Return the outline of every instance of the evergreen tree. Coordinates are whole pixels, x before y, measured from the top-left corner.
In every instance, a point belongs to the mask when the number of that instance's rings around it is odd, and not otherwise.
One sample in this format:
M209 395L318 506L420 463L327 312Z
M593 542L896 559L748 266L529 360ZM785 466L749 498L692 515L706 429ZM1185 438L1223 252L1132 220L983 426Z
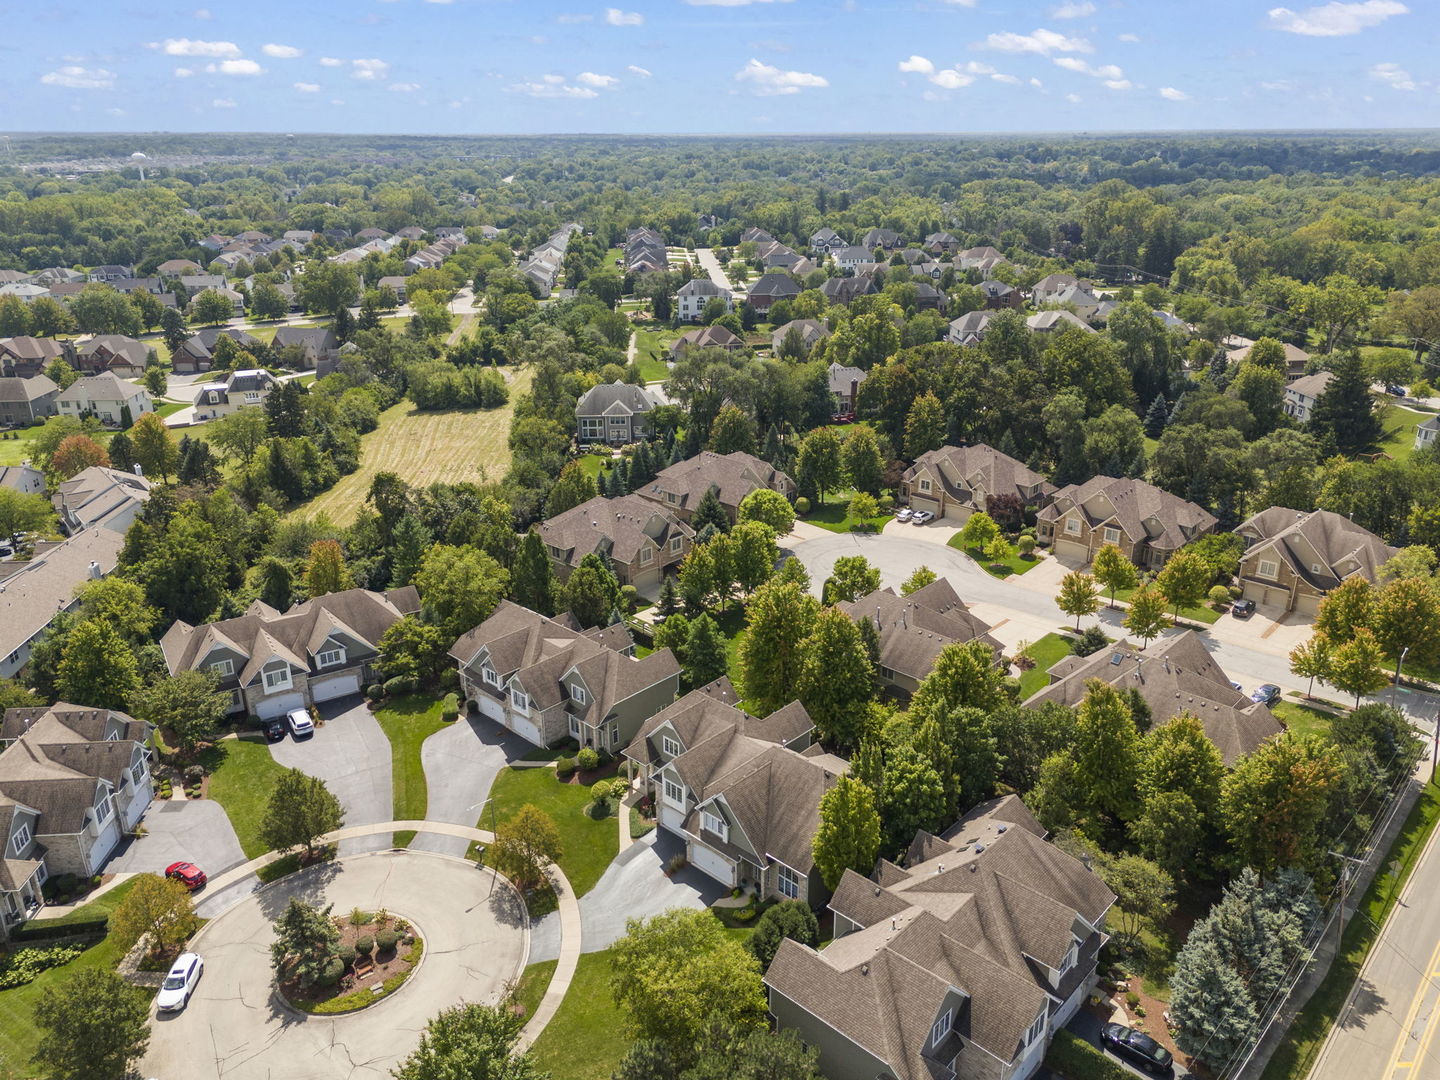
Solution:
M333 540L319 540L311 545L305 571L306 594L311 598L354 588L354 580L346 564L343 551L339 543Z
M554 599L557 586L550 558L538 533L532 531L526 535L520 546L512 572L512 598L517 604L543 615L550 616L554 614Z
M712 487L706 490L697 506L690 522L691 527L698 533L708 524L712 524L721 532L729 532L730 523L723 506L719 500L716 488Z
M657 604L657 610L662 619L676 613L679 609L680 601L674 574L667 573L664 577Z
M434 541L430 531L416 514L406 511L399 520L393 531L393 538L390 550L391 560L390 584L394 589L409 585L421 567L426 552Z
M255 571L259 592L259 599L275 610L284 613L292 604L294 584L292 571L286 562L274 556L264 556L258 564Z
M875 694L879 693L882 687L882 681L880 673L881 661L881 655L879 631L874 620L863 615L855 622L874 674L873 682Z
M610 614L620 603L620 586L613 572L599 555L593 552L584 556L565 584L564 591L566 605L584 628L604 626Z
M585 473L580 463L576 461L565 465L551 489L547 499L545 512L547 517L553 517L598 496L599 492L595 479Z
M1382 437L1383 429L1379 417L1375 414L1373 397L1359 354L1352 351L1337 355L1332 365L1331 377L1312 409L1309 430L1318 438L1329 436L1340 453L1349 456L1370 448Z
M1169 418L1169 408L1163 394L1158 394L1153 400L1145 415L1143 423L1146 437L1158 440L1163 433Z
M996 448L999 452L1013 458L1019 459L1019 450L1012 429L1007 427L1002 435L999 444Z
M683 663L683 676L686 684L691 690L707 685L726 673L727 660L725 642L713 620L705 613L690 622Z
M349 341L353 336L355 329L355 321L347 306L342 306L337 308L334 314L332 329L337 341L343 344Z
M767 430L763 449L761 455L766 461L777 468L784 469L788 462L788 456L776 425L772 423Z
M108 446L108 451L111 467L117 470L125 472L133 472L135 461L133 445L128 434L121 430L113 435Z

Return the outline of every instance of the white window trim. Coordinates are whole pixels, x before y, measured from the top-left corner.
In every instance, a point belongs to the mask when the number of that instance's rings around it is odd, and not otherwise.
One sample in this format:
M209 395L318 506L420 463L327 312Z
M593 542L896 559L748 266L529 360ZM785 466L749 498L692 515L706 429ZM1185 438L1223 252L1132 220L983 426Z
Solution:
M1076 518L1071 517L1066 519L1065 528L1066 535L1079 535L1081 531L1081 522Z
M327 667L334 666L343 662L345 658L345 653L342 647L338 649L329 649L317 655L317 665L322 668Z
M528 715L530 703L528 696L524 691L517 688L512 687L510 691L510 699L512 708L523 715Z
M701 823L703 829L719 837L723 840L728 840L728 825L723 818L706 809L701 811Z
M661 736L662 752L668 757L676 757L681 751L680 744L674 739L669 736Z
M573 737L578 738L581 733L581 725L579 719L573 714L567 714L569 725L569 734Z
M649 566L653 561L654 550L647 546L640 549L638 557L638 565L643 566Z
M496 688L500 687L501 683L499 674L487 664L482 666L482 679L485 684Z
M263 679L264 687L267 692L282 689L288 689L292 686L293 682L289 668L287 667L277 670L263 672Z
M676 536L670 539L669 548L672 554L678 553L682 550L683 544L683 536Z
M1257 575L1262 578L1273 580L1278 576L1278 562L1267 560L1259 560L1257 568Z
M938 1046L952 1029L953 1021L953 1009L946 1009L932 1027L931 1042L932 1047Z
M1072 938L1071 945L1062 961L1060 972L1062 976L1069 972L1078 962L1079 948L1080 943Z
M918 490L923 493L930 493L932 490L932 481L928 478L921 478L918 482Z
M1038 1039L1043 1037L1045 1031L1047 1016L1043 1012L1032 1024L1025 1034L1024 1045L1028 1046L1034 1043Z
M114 814L114 801L107 793L99 800L98 804L92 806L96 819L97 826L102 827Z
M777 875L777 890L784 896L790 899L799 899L799 877L798 873L785 864L779 864Z
M572 684L569 691L569 695L571 699L575 704L583 706L589 704L589 696L585 688L577 684Z
M21 822L13 834L11 844L12 852L18 857L23 850L31 844L32 836L29 822Z
M672 805L683 808L685 796L683 787L667 777L663 779L663 794L664 800Z
M1104 542L1114 544L1118 544L1120 540L1120 530L1114 527L1106 526L1103 531Z
M225 658L208 665L208 670L222 677L233 675L234 671L234 664L232 659Z

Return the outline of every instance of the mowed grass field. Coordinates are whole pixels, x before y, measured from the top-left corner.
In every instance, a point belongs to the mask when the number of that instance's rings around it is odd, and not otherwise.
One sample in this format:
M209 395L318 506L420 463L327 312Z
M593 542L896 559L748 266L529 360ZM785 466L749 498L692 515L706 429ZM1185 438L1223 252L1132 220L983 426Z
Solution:
M510 402L498 409L420 411L406 400L380 414L379 428L363 437L360 468L314 499L292 511L309 518L324 513L334 524L347 525L354 521L376 474L391 471L413 486L423 487L435 482L498 481L507 471L511 458L508 441L515 397L528 390L532 375L529 370L516 371L509 382Z

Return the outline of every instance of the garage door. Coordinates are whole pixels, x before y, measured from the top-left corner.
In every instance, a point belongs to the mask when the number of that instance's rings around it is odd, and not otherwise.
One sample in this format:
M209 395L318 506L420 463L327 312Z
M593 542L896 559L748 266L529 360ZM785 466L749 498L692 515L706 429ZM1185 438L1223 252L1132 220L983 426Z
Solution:
M311 682L310 686L313 701L317 703L360 693L360 676L357 672Z
M1294 610L1298 613L1311 616L1317 615L1321 600L1321 596L1301 593L1296 596Z
M121 835L119 814L113 814L110 822L98 838L96 843L91 852L92 873L99 873L107 860L119 842Z
M690 845L690 860L695 867L726 886L734 886L734 866L728 859L701 844L692 841Z
M684 811L661 801L660 824L673 832L681 833L685 816Z
M1055 552L1058 557L1068 561L1077 562L1082 564L1089 561L1089 550L1084 544L1064 539L1057 539L1055 543Z
M949 521L964 525L974 512L972 508L962 503L952 501L947 503L944 518Z
M475 697L480 713L487 718L503 724L505 720L505 712L502 703L496 699L482 692Z
M1265 585L1252 581L1248 581L1244 584L1243 591L1244 598L1252 601L1259 605L1264 605L1266 598L1266 594L1268 590Z
M263 699L256 706L258 716L264 719L280 716L292 709L304 707L303 695L299 693L292 693Z
M517 734L538 746L542 745L542 741L539 728L534 722L519 716L512 716L508 722L508 726Z

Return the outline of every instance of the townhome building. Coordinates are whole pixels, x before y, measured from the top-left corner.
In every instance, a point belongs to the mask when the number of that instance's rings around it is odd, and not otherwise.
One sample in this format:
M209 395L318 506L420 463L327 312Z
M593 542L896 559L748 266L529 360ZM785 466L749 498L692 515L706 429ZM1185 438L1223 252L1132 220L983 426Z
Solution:
M29 561L0 561L0 678L14 678L29 661L34 644L47 631L56 615L76 608L75 590L86 582L106 576L115 569L124 540L123 533L104 527L92 527L61 542L39 542Z
M624 625L582 630L570 614L551 619L508 601L502 601L488 619L458 639L448 654L457 661L463 693L471 708L537 746L553 746L569 738L594 749L617 754L632 741L644 722L674 701L679 689L680 665L668 648L639 659Z
M67 389L56 394L53 401L58 414L77 417L92 416L108 427L127 427L146 413L154 411L153 399L144 387L120 378L110 370L99 374L75 380Z
M211 327L200 330L193 334L177 349L172 351L172 370L177 374L192 374L210 371L214 365L214 356L219 338L228 338L242 350L250 351L262 346L260 340L240 329L223 327Z
M56 359L74 360L70 345L50 338L39 338L28 336L0 338L0 377L31 378L44 373L44 369Z
M663 469L652 482L642 487L634 493L662 505L684 521L689 522L705 493L713 489L721 505L732 522L736 520L740 502L753 491L765 488L776 491L792 501L796 494L796 483L787 475L756 456L738 451L723 455L710 451L703 451L696 456Z
M135 379L143 375L151 354L151 348L144 342L122 335L107 334L95 336L75 346L73 366L83 374L94 375L108 373L122 379Z
M61 392L59 386L43 374L26 378L14 378L0 377L0 427L22 427L41 422L56 412L55 400Z
M902 475L901 494L913 508L930 512L938 518L962 524L975 512L983 510L999 520L1018 524L1023 507L1046 507L1055 493L1055 487L1021 462L985 444L974 444L962 447L946 446L922 454Z
M1314 616L1326 595L1347 580L1358 577L1375 584L1381 567L1400 550L1342 515L1326 510L1302 512L1283 507L1271 507L1249 518L1235 530L1247 545L1240 562L1238 576L1245 597L1259 605Z
M16 466L0 466L0 486L24 494L41 494L45 491L46 483L44 473L27 463Z
M949 645L980 641L999 659L1003 646L990 633L991 627L972 613L947 579L941 578L906 596L901 596L889 587L870 593L851 602L841 602L838 607L854 621L869 619L877 629L879 641L879 677L886 685L903 694L913 694L932 669L941 652Z
M689 551L695 531L660 504L633 494L612 498L596 497L544 521L537 529L560 579L565 581L587 554L598 553L607 557L621 585L631 585L646 595L656 592L666 575L679 565Z
M60 484L52 498L61 529L67 535L73 536L95 527L103 527L123 535L138 516L151 495L153 484L141 474L102 466L90 466Z
M1158 568L1185 545L1214 531L1218 522L1212 514L1197 505L1138 479L1097 476L1079 485L1069 485L1056 491L1051 502L1037 514L1037 536L1042 544L1052 544L1057 557L1088 564L1104 544L1116 544L1127 558L1141 568Z

